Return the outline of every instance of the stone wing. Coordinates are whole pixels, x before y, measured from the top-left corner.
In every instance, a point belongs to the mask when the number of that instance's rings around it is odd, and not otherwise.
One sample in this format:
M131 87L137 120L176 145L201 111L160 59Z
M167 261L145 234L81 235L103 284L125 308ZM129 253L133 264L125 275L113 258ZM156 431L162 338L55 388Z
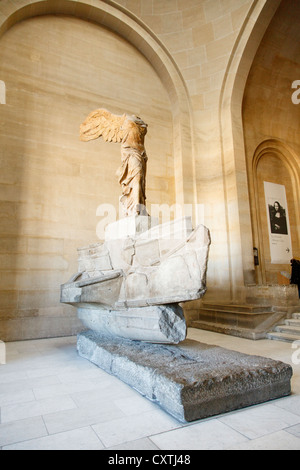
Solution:
M126 115L116 115L111 113L105 109L97 109L89 114L85 120L80 126L80 141L88 141L96 139L102 136L103 139L108 142L118 142L120 143L125 135L124 128L123 130L122 125L126 119Z

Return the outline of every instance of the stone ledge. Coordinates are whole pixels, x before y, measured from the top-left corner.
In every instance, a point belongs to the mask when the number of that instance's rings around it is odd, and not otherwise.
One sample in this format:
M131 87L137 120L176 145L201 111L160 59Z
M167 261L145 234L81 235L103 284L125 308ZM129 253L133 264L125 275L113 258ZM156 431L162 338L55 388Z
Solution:
M292 367L281 362L262 357L249 355L202 343L192 340L186 340L177 345L162 345L102 336L89 330L78 335L77 346L79 355L89 360L109 373L116 376L150 400L155 402L177 419L183 422L187 422L238 409L288 395L291 391Z
M255 340L266 338L267 334L275 325L280 323L287 315L286 311L274 310L272 306L249 304L240 305L234 304L216 304L204 303L198 309L193 319L189 321L189 326L196 328L203 329L216 332L245 338Z

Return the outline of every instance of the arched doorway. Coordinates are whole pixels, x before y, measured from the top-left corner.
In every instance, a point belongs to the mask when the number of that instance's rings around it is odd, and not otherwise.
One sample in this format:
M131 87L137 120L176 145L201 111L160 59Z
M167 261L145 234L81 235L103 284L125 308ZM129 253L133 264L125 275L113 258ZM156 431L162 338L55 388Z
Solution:
M252 178L253 198L251 202L254 243L259 249L259 263L256 267L257 284L271 284L284 283L283 273L290 273L290 258L299 256L300 227L299 210L299 171L297 167L297 155L284 143L274 139L270 139L261 143L254 153L253 162ZM286 230L274 229L270 223L270 214L268 208L271 204L275 205L275 200L282 206L287 222ZM283 248L286 252L280 253Z
M243 131L245 142L245 153L248 178L253 240L254 246L259 248L260 265L255 267L256 275L255 281L259 284L274 285L281 281L280 272L290 272L289 253L295 257L300 257L299 210L300 146L299 135L299 105L293 100L294 84L300 73L298 46L300 38L300 4L282 0L260 44L248 75L243 97ZM272 194L284 192L286 196L286 204L289 217L291 242L292 248L286 246L287 253L286 258L282 257L280 263L276 262L276 249L280 249L276 242L276 238L272 233L268 233L268 221L266 211L266 196L264 188L268 182L274 184ZM273 242L270 246L270 238Z

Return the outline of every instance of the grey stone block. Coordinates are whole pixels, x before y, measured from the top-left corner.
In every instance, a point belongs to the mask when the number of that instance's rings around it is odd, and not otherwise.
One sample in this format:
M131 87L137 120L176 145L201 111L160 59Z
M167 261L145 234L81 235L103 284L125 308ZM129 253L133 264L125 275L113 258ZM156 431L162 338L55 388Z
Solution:
M159 404L163 409L182 422L192 421L223 413L284 396L289 395L291 391L291 385L292 369L290 365L267 358L245 354L191 340L186 340L177 345L154 344L111 337L102 336L92 331L87 331L78 335L77 345L78 353L111 374L116 376L151 400Z
M110 335L121 338L162 343L178 343L182 341L186 338L186 324L182 308L175 303L170 305L152 306L119 310L118 311L101 309L97 306L86 308L78 308L78 316L85 327L94 331L99 334Z

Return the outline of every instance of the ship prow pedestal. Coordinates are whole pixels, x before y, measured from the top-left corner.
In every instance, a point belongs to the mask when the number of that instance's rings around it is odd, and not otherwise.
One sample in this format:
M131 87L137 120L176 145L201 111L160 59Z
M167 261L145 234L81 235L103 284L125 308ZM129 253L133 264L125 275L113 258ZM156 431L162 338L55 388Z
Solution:
M201 224L193 229L190 218L186 217L161 225L147 215L122 219L107 227L104 241L78 249L78 272L66 283L61 286L61 302L77 306L78 315L87 330L79 334L77 340L77 350L80 355L123 381L160 406L179 421L187 422L234 410L287 395L291 392L292 367L281 362L256 356L251 356L186 339L187 331L185 318L180 303L204 297L206 289L206 273L210 240L209 230Z
M137 216L123 218L107 226L105 232L105 241L78 249L78 272L66 283L61 286L61 302L77 306L78 316L86 327L96 332L134 340L177 344L186 338L186 324L182 308L179 303L201 298L206 290L206 272L210 239L208 228L201 225L193 229L190 217L184 217L171 222L159 225L156 219L149 216Z

